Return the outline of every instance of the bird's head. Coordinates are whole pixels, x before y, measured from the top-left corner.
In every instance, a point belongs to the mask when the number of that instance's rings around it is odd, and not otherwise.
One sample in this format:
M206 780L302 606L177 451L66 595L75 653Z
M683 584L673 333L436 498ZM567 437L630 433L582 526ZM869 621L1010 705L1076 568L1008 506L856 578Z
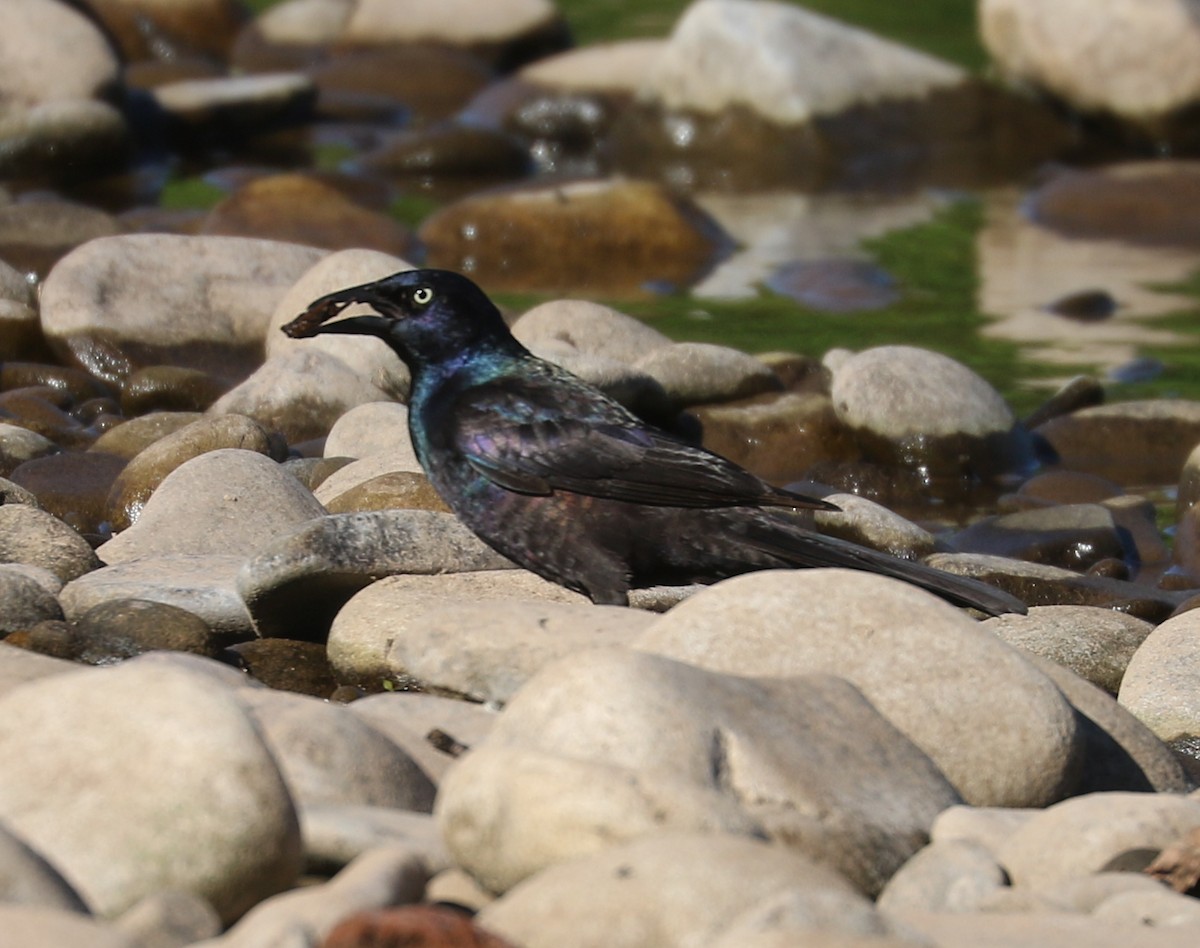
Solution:
M281 328L291 338L305 338L330 333L378 336L390 345L412 369L449 362L464 355L517 346L497 308L476 284L456 272L432 269L402 271L381 280L334 292L314 301L305 312ZM346 307L358 303L369 305L379 315L365 315L336 319Z

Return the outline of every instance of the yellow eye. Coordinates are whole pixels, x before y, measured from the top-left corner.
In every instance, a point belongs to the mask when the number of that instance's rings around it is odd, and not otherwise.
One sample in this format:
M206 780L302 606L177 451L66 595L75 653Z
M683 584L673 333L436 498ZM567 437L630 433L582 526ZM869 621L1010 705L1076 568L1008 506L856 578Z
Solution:
M422 306L426 305L431 302L434 296L433 290L427 286L421 286L414 289L412 295L412 299L415 304Z

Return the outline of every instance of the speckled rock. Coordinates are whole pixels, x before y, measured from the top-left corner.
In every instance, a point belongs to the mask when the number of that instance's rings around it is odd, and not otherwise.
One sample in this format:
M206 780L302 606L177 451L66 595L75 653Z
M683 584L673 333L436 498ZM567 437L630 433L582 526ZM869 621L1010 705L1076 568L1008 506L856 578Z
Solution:
M236 448L223 448L203 453L180 465L164 478L145 505L136 523L101 547L97 554L109 565L164 554L252 554L298 525L325 513L311 493L273 461L253 451Z
M960 799L933 764L874 710L858 691L842 679L816 675L779 679L751 679L705 671L663 658L620 648L577 653L544 668L510 702L483 744L464 757L443 778L435 810L451 853L487 888L501 893L546 867L643 835L673 831L719 831L772 839L837 869L870 895L925 841L933 817ZM806 736L802 743L790 738L799 727Z
M25 504L6 503L0 506L0 562L24 564L41 567L51 572L64 583L99 567L101 563L87 542L77 532L49 513Z
M14 564L0 564L0 636L26 629L43 620L62 618L62 611L54 590L48 589L44 580L57 580L52 576L41 577L35 574L43 572L37 568Z
M508 561L484 545L451 514L417 510L390 510L326 516L302 525L264 546L243 567L236 582L261 635L316 640L324 639L334 616L353 594L381 577L401 573L439 573L502 568Z
M935 760L966 800L977 805L1031 806L1048 804L1072 792L1083 747L1073 709L1055 685L1012 648L996 639L957 609L912 586L872 574L836 569L757 572L718 583L675 607L646 631L636 647L718 671L747 675L781 675L823 672L842 675L862 689L874 706ZM984 678L995 686L982 694L977 683ZM981 744L977 735L985 730L996 739ZM798 635L796 616L805 617Z
M210 899L226 920L232 920L260 899L294 882L300 867L300 833L290 799L272 757L231 690L192 668L136 659L114 668L89 670L31 682L0 699L0 744L7 759L21 762L0 777L0 817L65 873L97 913L116 915L150 892L172 887L190 889ZM90 792L80 796L64 771L85 782ZM204 736L204 741L179 742L180 733ZM236 781L212 781L220 773L240 775Z
M272 446L268 433L256 422L244 416L229 414L202 418L156 441L133 457L114 482L108 503L108 519L115 531L125 530L137 521L150 497L168 475L188 461L208 452L220 449L239 449L266 455L271 452Z
M0 423L0 474L6 477L18 466L26 461L45 456L57 452L58 448L51 440L26 428L6 423Z

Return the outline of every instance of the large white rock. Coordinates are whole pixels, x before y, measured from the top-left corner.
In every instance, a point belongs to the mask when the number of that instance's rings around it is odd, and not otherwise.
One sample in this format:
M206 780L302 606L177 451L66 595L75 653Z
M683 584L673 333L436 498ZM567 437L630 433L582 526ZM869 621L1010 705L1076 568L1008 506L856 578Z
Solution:
M117 56L99 29L83 15L57 0L6 0L0 7L0 104L6 107L66 99L87 99L115 88L121 70Z
M7 762L0 774L0 818L60 870L97 914L115 916L151 892L171 888L190 890L210 900L227 922L257 902L293 883L302 864L297 816L280 772L258 731L230 688L193 665L135 658L119 666L48 677L28 683L0 698L0 756Z
M1117 700L1162 740L1169 741L1200 736L1200 613L1190 610L1171 618L1157 626L1135 651L1126 668Z

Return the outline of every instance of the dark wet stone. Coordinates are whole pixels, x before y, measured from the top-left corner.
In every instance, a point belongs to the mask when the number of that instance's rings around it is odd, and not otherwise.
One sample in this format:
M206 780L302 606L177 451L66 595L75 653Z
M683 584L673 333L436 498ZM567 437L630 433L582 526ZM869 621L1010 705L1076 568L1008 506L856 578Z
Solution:
M1191 450L1200 440L1200 402L1161 399L1126 402L1083 409L1070 415L1055 418L1037 428L1036 433L1050 444L1063 468L1096 474L1122 485L1162 485L1175 483Z
M1016 503L1021 506L1040 506L1064 504L1086 504L1097 503L1122 494L1122 489L1111 481L1094 475L1071 471L1050 471L1036 475L1021 485L1015 496Z
M41 509L37 499L31 492L0 476L0 506L19 504Z
M65 583L101 566L99 559L81 535L49 512L27 504L5 502L0 508L0 563L20 563L45 569Z
M111 454L129 460L151 444L172 433L200 419L202 415L197 412L153 412L142 416L126 420L99 436L89 450Z
M97 101L71 99L43 103L28 109L13 109L0 116L0 179L23 179L35 181L76 182L97 174L112 171L126 161L130 151L129 129L122 114L110 104Z
M228 383L198 369L164 365L135 370L126 380L121 393L120 410L129 415L140 416L156 411L175 412L203 412L229 388Z
M1101 405L1105 400L1105 390L1100 380L1087 376L1078 376L1068 382L1045 402L1023 420L1024 426L1031 431L1054 418L1070 414L1081 409Z
M318 179L302 174L282 174L255 179L242 186L210 211L201 229L203 234L264 238L336 250L357 247L372 249L402 257L415 251L415 238L402 224L386 215L369 209L346 197L342 191Z
M470 272L475 279L495 290L509 289L644 295L651 288L690 286L728 251L728 240L717 224L692 202L646 181L607 180L505 188L471 196L445 207L426 219L417 233L428 249L428 265Z
M145 60L125 64L122 77L128 89L147 90L173 82L202 79L214 79L227 75L227 70L223 65L208 59L193 57L165 60Z
M867 261L847 259L835 260L799 261L783 265L765 281L767 287L775 293L791 298L805 306L827 312L846 313L885 308L898 300L901 295L893 277L881 268Z
M1161 245L1200 246L1200 163L1180 161L1154 161L1150 162L1130 162L1098 168L1061 170L1029 196L1026 205L1029 214L1040 223L1068 236L1090 239L1110 239Z
M517 179L526 175L530 169L529 154L522 142L500 131L445 122L428 128L401 133L377 148L367 152L355 159L354 166L372 173L396 177L463 177L485 184Z
M25 387L44 386L66 393L71 402L82 402L89 399L111 395L111 390L101 381L77 368L47 364L13 361L0 364L0 389L7 390Z
M1129 564L1123 560L1109 557L1100 559L1087 568L1086 575L1124 580L1130 580L1132 576ZM1160 585L1160 588L1167 588Z
M213 658L218 651L206 622L198 616L174 605L147 600L117 599L93 607L77 620L75 633L76 655L72 657L81 662L98 665L111 664L154 650L180 651Z
M28 461L18 466L10 475L11 480L34 494L44 508L86 537L101 537L108 531L105 523L107 498L114 482L127 463L124 458L95 451L80 453L62 453Z
M0 394L0 420L22 427L41 435L62 446L82 446L92 440L92 435L82 423L72 416L62 407L70 402L63 394L46 385L27 388L10 390Z
M694 407L687 412L701 427L703 444L708 448L733 460L774 483L797 480L818 463L856 460L860 455L852 434L838 419L827 396L812 394L786 393L766 395L740 403Z
M155 103L168 118L168 127L175 140L184 147L234 142L303 123L312 120L317 93L310 79L299 73L278 73L273 75L225 77L177 82L156 87L150 93Z
M11 633L5 639L3 643L55 658L73 660L77 650L75 642L76 636L74 625L61 619L61 611L58 617L43 619Z
M1129 615L1157 624L1165 620L1187 597L1186 593L1155 589L1135 583L1102 577L1084 575L1057 567L980 554L954 554L938 553L925 560L930 565L956 574L975 577L1015 595L1030 606L1055 605L1090 605L1117 609Z
M1173 552L1173 560L1190 575L1200 574L1200 508L1190 506L1176 522Z
M1166 565L1170 560L1170 551L1159 528L1157 509L1152 501L1137 494L1111 498L1104 503L1104 507L1111 513L1126 549L1132 549L1133 555L1122 560L1132 569L1139 570Z
M252 557L240 571L237 584L261 636L323 641L335 614L353 594L381 577L401 573L422 574L504 568L511 565L509 561L485 546L451 514L413 510L389 510L327 516L308 522Z
M131 3L126 0L89 0L87 4L117 42L125 58L130 60L157 59L172 60L192 55L200 55L220 61L224 60L236 35L249 18L247 6L237 0L208 0L202 3Z
M325 112L327 102L347 93L370 95L390 102L393 108L406 110L422 121L446 118L456 113L478 92L494 78L494 73L484 62L467 52L431 45L395 46L375 50L363 49L340 52L310 71L320 93L319 108Z
M27 461L57 453L62 449L45 437L26 428L0 421L0 475L7 477L14 470Z
M1097 289L1079 291L1059 298L1046 305L1047 311L1063 317L1084 323L1100 322L1108 319L1117 311L1118 303L1108 290Z
M62 618L62 612L57 599L45 586L16 565L2 564L0 568L0 637L29 627L43 620Z
M310 490L314 491L330 475L356 460L348 457L339 457L329 458L321 457L319 450L315 456L302 455L301 457L291 458L283 463L283 468L294 476ZM302 446L292 446L296 449Z
M400 509L428 510L449 513L450 511L423 474L406 471L397 471L378 476L353 487L329 501L325 506L331 514L348 513L373 510Z
M229 649L250 676L271 688L311 695L320 698L329 698L338 687L323 643L298 641L289 639L267 638L236 644Z
M1069 504L986 518L947 538L951 547L962 552L989 554L1051 565L1082 572L1098 561L1107 558L1127 560L1136 558L1131 544L1126 543L1109 510L1098 504Z

